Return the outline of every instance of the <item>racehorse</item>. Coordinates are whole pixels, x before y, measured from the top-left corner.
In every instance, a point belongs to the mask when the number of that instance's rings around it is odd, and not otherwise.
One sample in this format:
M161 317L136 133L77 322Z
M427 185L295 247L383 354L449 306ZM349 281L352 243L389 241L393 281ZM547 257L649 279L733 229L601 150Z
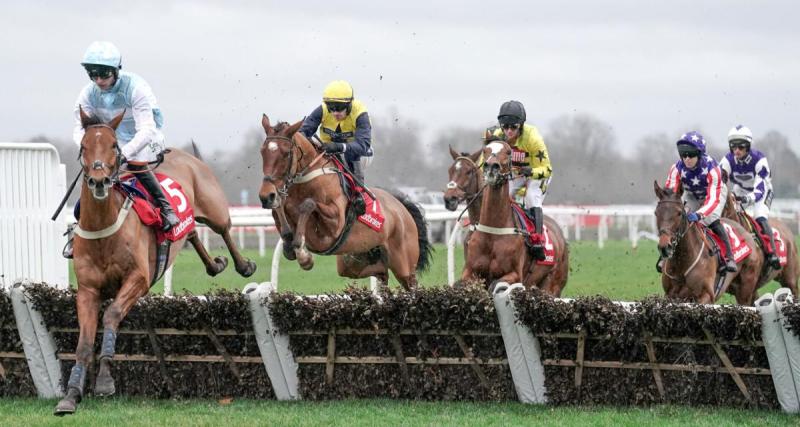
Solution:
M139 298L147 294L156 269L156 234L135 214L127 215L129 206L127 196L118 190L122 154L116 138L115 130L123 118L124 112L105 124L95 117L89 117L81 110L80 115L85 134L81 142L79 157L84 176L80 196L81 212L78 227L93 235L86 238L76 236L74 242L74 267L78 285L76 301L80 331L76 352L76 363L72 369L66 395L55 408L55 415L73 414L83 395L86 373L92 362L99 310L103 299L114 298L102 318L104 328L99 367L94 390L94 395L112 395L115 391L114 381L110 373L110 362L113 357L117 332L120 324ZM183 204L193 207L194 218L222 236L234 260L236 271L247 278L255 272L256 264L240 255L229 234L231 223L228 206L222 189L208 166L196 157L177 149L171 149L156 170L182 185L183 193L177 195ZM171 245L166 266L173 262L187 237L201 258L209 275L215 275L227 268L227 258L219 256L212 260L201 243L195 230ZM165 192L174 197L174 187L165 188Z
M720 265L717 255L711 250L712 246L701 225L696 222L689 223L682 198L682 187L676 193L669 189L663 189L654 180L654 188L658 201L655 211L656 220L659 233L658 249L661 255L666 259L662 274L662 285L666 295L675 298L692 300L699 303L712 303L717 301L726 291L734 295L738 304L752 305L757 295L757 288L764 283L758 281L764 262L764 258L750 233L745 232L744 228L736 222L725 218L721 219L723 225L731 227L750 249L750 253L738 262L738 272L726 274L721 284L717 286L717 275ZM737 238L731 238L731 244L734 248L741 246Z
M536 262L526 248L524 226L518 223L513 210L513 201L508 195L509 180L512 174L511 155L511 146L500 140L491 142L483 148L485 186L480 201L480 216L468 241L469 252L465 254L466 261L460 282L462 283L480 278L485 281L491 291L498 282L516 283L521 282L528 288L537 287L554 296L559 297L568 279L569 267L569 250L560 226L550 217L546 216L542 219L556 254L553 265L543 265Z
M357 219L340 180L344 177L331 156L319 152L316 146L298 131L303 121L291 125L282 122L272 127L267 116L263 115L261 124L267 135L260 150L264 176L259 194L263 209L271 209L284 243L284 255L291 260L296 259L301 267L306 270L313 268L313 258L309 251L322 255L337 254L337 268L339 276L353 278L377 277L382 286L388 285L388 274L390 270L405 289L410 290L417 286L416 272L425 270L430 264L432 247L427 237L427 226L421 209L404 196L391 194L381 189L371 189L384 218L379 230Z
M797 281L800 274L800 264L795 237L791 230L784 222L777 218L770 218L769 223L774 230L778 232L781 237L781 242L776 240L776 249L781 249L781 244L786 253L786 264L779 270L770 267L768 262L764 262L764 267L759 280L764 283L775 280L792 291L793 295L797 295ZM759 242L760 238L753 218L749 216L739 202L735 200L733 194L729 191L727 202L722 214L722 218L727 218L737 222L753 236L754 241ZM758 245L760 256L765 256Z
M464 153L458 153L449 146L450 154L454 161L448 170L449 180L444 195L445 208L451 211L456 211L460 202L467 201L468 218L470 225L478 224L480 215L480 192L483 187L483 177L481 169L477 163L481 155L482 149L472 154ZM467 231L464 241L464 257L467 258L469 238L474 230L470 227Z

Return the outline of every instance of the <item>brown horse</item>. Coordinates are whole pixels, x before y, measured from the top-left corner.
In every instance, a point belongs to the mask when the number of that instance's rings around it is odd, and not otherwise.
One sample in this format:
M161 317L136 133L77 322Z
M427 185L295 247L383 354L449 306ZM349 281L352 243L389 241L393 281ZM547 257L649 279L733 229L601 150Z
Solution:
M681 187L677 192L667 189L662 189L656 180L653 187L659 200L656 207L655 213L659 236L658 248L660 253L666 260L662 274L662 285L666 295L670 297L690 300L700 303L713 303L726 292L734 294L738 304L752 305L757 296L757 288L764 283L758 281L764 262L764 258L752 237L743 227L734 221L726 219L720 219L735 231L751 249L751 253L738 263L738 273L727 273L719 290L715 289L715 282L719 265L718 257L710 250L711 246L701 227L696 223L689 222L685 211ZM737 246L733 240L732 245Z
M791 230L784 222L777 218L772 218L768 220L772 228L780 233L784 244L787 256L787 262L785 266L779 270L769 267L769 263L765 263L764 269L761 273L760 282L765 283L775 280L792 291L793 295L797 295L797 281L800 274L800 261L798 257L797 247L794 235ZM722 218L727 218L737 222L746 230L752 234L754 241L758 242L760 238L752 222L752 218L748 215L739 202L735 200L732 192L729 192L727 202L722 214ZM765 256L758 245L757 250L762 256Z
M348 222L348 200L340 183L340 173L329 156L318 152L317 147L298 131L302 122L291 125L280 123L273 127L265 114L261 122L267 136L260 150L264 177L259 194L264 209L271 209L284 242L284 255L289 259L297 259L302 269L308 270L313 267L313 259L309 251L320 254L337 254L337 272L341 277L357 278L376 277L384 286L388 284L389 269L406 290L417 287L416 272L425 270L429 266L432 248L427 239L427 226L420 208L403 196L393 195L381 189L371 189L382 208L385 219L379 232L352 218Z
M445 208L455 212L462 201L467 201L467 209L470 225L478 224L480 216L480 193L483 186L483 175L478 163L482 149L472 154L464 153L458 153L449 146L450 154L454 161L448 170L449 180L444 195ZM464 241L464 257L467 258L469 238L473 232L471 226L467 231Z
M110 362L113 357L117 332L121 322L140 297L147 295L156 265L156 237L152 229L145 226L136 214L127 214L126 196L112 188L119 180L121 152L117 142L115 131L123 117L124 112L107 124L86 115L81 111L81 121L86 132L81 142L80 159L85 181L80 194L81 212L78 227L89 232L101 232L91 238L74 237L74 266L78 285L76 301L80 331L76 352L76 360L67 385L67 395L57 404L55 415L66 415L74 412L83 395L86 373L91 365L100 306L103 299L114 299L103 315L104 330L98 372L94 389L95 395L112 395L115 391L114 381L110 373ZM169 176L181 185L198 222L203 223L222 236L234 260L237 272L246 278L254 273L256 264L240 255L229 234L231 223L223 191L207 165L197 158L177 149L172 149L157 170ZM196 233L192 230L187 237L201 257L208 273L213 276L225 269L228 260L222 255L211 260ZM167 266L173 262L184 241L180 240L171 245Z
M475 232L469 237L468 244L469 249L461 279L461 283L478 279L484 280L491 290L499 282L516 283L521 282L528 288L537 287L554 296L560 296L568 278L569 268L569 249L560 227L552 218L545 216L543 221L547 228L557 257L553 265L538 265L526 249L525 241L526 237L520 232L513 213L512 201L508 194L509 180L512 174L511 157L511 147L503 141L494 141L482 149L486 185L480 203L480 213Z

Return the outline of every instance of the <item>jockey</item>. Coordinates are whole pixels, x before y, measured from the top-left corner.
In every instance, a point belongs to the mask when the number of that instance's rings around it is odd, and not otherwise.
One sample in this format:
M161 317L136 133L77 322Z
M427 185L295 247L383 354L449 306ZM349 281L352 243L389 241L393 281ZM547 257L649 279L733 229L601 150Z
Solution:
M524 204L527 214L535 224L534 249L534 256L538 259L544 259L543 242L543 218L542 205L551 179L552 169L546 146L536 127L525 123L526 119L526 113L522 102L512 100L502 104L497 118L500 126L492 131L494 136L507 142L512 147L512 167L518 168L518 174L509 183L509 194L513 198L515 194L524 187Z
M300 130L310 140L320 127L320 138L324 143L323 147L326 153L334 154L343 153L347 166L362 186L366 177L364 172L371 161L373 154L371 143L371 125L367 110L361 101L354 99L354 93L350 84L342 80L337 80L328 84L324 90L322 104L315 109L305 119Z
M773 233L768 221L769 212L773 194L771 180L771 173L766 156L760 151L751 149L752 133L750 129L741 125L732 128L728 134L728 139L730 151L720 162L721 169L726 172L736 200L741 202L748 212L761 227L765 235L769 237L770 245L768 252L768 262L776 269L780 269L780 263L776 251Z
M148 170L148 163L156 160L165 147L165 140L162 132L163 118L156 99L149 85L139 76L129 72L121 71L121 55L116 46L109 42L96 41L89 46L84 55L81 64L85 69L91 81L81 91L74 107L75 126L72 138L79 147L85 132L81 121L79 107L89 116L98 116L105 123L124 111L123 119L115 131L122 154L122 163L127 162L127 170L136 172L136 176L160 207L163 226L162 230L167 231L180 222L152 171ZM71 238L64 251L64 256L72 258Z
M686 216L689 222L701 221L713 231L724 244L726 262L724 269L729 272L737 272L737 266L734 260L730 240L720 220L721 215L727 199L727 188L723 183L721 177L721 171L715 160L706 154L706 146L703 136L698 132L692 131L683 135L677 142L677 147L680 158L670 169L666 182L665 187L675 192L682 188L683 199L690 210ZM663 265L663 258L659 258L656 269L661 273Z

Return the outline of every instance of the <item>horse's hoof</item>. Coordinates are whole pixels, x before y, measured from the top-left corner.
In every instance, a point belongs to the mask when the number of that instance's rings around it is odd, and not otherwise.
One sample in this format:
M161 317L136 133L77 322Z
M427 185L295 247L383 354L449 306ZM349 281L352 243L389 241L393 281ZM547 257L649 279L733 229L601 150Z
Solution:
M249 277L255 273L257 266L254 261L247 259L243 267L237 266L236 271L243 277Z
M287 245L284 245L284 248L283 253L286 259L290 261L292 261L296 260L296 255L290 244L287 248Z
M224 256L216 256L213 261L214 261L212 265L207 266L206 270L208 275L213 277L225 270L228 264L228 259Z
M59 402L54 410L54 416L61 416L73 414L76 410L77 405L74 399L73 399L68 396L63 399Z
M305 256L298 257L298 262L300 266L302 269L307 271L313 268L314 264L313 258L309 255L305 255Z
M115 384L113 379L109 376L98 376L95 385L94 389L94 393L96 396L103 397L111 396L115 394Z

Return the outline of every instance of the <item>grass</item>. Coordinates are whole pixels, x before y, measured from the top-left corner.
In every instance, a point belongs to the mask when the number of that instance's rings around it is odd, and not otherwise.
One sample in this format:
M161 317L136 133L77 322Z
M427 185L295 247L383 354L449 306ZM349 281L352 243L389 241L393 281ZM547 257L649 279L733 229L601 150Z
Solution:
M513 402L493 403L458 402L430 402L379 400L363 400L316 402L236 401L228 403L213 401L164 401L120 398L105 400L91 398L84 401L74 415L64 418L55 418L50 414L56 402L52 400L14 399L0 400L0 425L7 426L25 425L94 426L171 426L264 425L287 426L368 426L380 425L397 426L518 426L527 425L560 426L566 425L621 426L663 425L667 426L704 425L716 427L722 425L759 426L796 424L796 417L776 412L738 410L713 407L689 408L670 406L656 406L649 408L581 407L554 407L527 405Z
M564 297L603 295L615 300L635 301L650 295L662 295L661 280L654 267L657 257L655 242L642 241L637 249L632 249L628 241L607 241L604 249L599 249L595 242L579 241L570 243L570 278L563 293ZM173 281L173 290L176 294L185 290L194 294L201 294L215 288L241 290L247 283L270 281L272 250L267 250L267 257L259 257L256 250L244 250L245 255L256 261L258 269L253 277L247 278L240 277L231 265L217 277L208 277L200 260L192 249L185 249L180 254L174 266ZM309 271L302 271L297 263L281 258L278 281L280 290L291 290L299 293L312 294L341 291L349 284L355 283L361 286L368 286L368 279L356 280L339 277L336 273L335 256L315 256L315 267ZM428 272L421 274L419 280L422 286L444 286L447 282L446 259L447 252L445 245L437 245L432 265ZM456 256L456 278L463 267L463 254L459 246ZM775 281L761 289L761 293L773 291L779 287ZM152 293L163 293L163 280L154 286ZM721 303L735 303L734 297L727 295L722 298ZM223 250L215 250L213 254L223 254ZM74 275L71 271L71 283L75 283ZM392 279L393 286L397 286L396 282Z

